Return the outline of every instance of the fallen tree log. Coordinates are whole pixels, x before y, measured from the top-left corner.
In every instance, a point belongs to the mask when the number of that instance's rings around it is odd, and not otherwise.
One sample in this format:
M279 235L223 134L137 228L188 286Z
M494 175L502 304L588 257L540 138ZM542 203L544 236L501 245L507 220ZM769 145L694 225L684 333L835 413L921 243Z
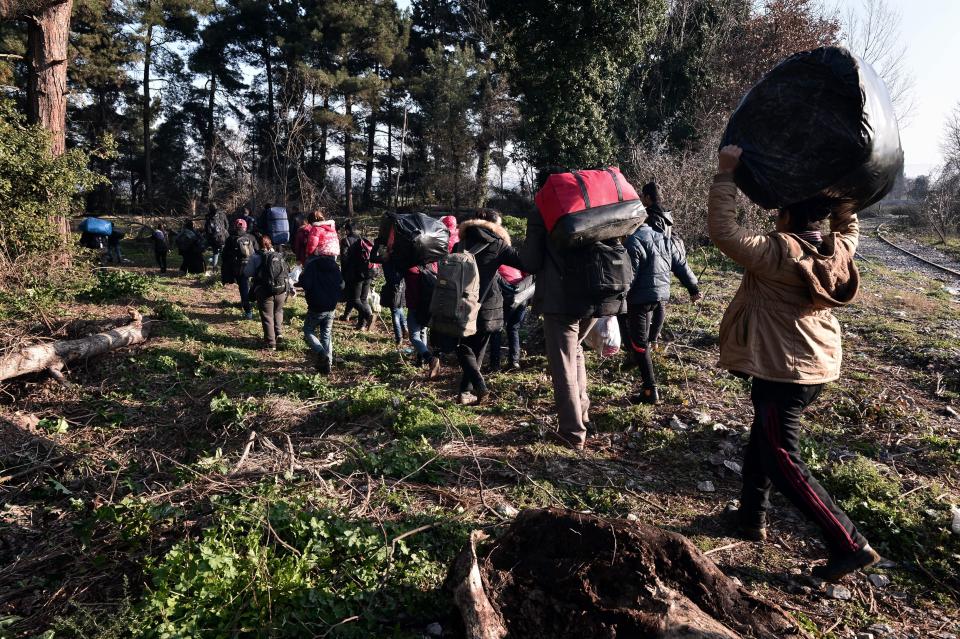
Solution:
M501 639L506 636L533 639L564 639L629 637L659 639L777 639L808 636L781 609L740 587L683 536L648 525L561 510L524 510L505 533L479 553L475 534L451 567L445 586L460 610L467 639Z
M145 322L139 312L131 309L131 322L127 325L79 339L60 341L30 346L0 357L0 381L6 380L27 374L48 371L59 381L62 377L61 370L65 365L75 361L88 359L116 349L141 343L148 339L151 323Z

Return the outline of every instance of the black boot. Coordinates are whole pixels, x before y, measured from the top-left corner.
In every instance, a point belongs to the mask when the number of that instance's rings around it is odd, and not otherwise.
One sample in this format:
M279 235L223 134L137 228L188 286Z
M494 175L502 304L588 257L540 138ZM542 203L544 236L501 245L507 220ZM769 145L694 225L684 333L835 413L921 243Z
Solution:
M815 566L811 572L812 576L829 582L835 582L852 573L869 567L879 562L881 557L871 546L867 545L857 552L842 556L830 558L826 564Z
M659 404L660 398L656 387L651 388L645 388L641 390L641 392L631 397L631 403L636 404L645 404L654 405Z

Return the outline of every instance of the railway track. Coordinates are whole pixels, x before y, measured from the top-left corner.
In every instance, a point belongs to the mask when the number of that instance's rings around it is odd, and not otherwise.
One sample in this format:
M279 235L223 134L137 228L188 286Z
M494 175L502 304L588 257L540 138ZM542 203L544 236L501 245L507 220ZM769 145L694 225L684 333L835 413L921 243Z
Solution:
M960 278L960 271L947 267L929 260L896 244L883 235L882 231L884 224L882 223L877 226L875 234L878 239L882 242L898 251L924 263L929 266L952 275L956 277Z

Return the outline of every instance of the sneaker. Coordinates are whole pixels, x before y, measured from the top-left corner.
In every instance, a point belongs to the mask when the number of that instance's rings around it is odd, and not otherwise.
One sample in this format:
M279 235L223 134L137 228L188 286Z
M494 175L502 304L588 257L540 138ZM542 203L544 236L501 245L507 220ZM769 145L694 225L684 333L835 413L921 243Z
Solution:
M630 401L634 404L645 404L654 405L659 404L660 400L659 394L656 388L645 388L639 393L631 397Z
M509 368L516 371L521 369L521 366L519 360L515 360L510 362Z
M731 506L724 511L724 517L726 525L733 536L748 541L761 542L765 542L768 536L767 527L766 513L762 512L757 514L756 516L748 517L743 514L739 508L735 508Z
M813 577L829 582L836 582L849 574L869 567L879 562L881 557L869 544L856 552L839 557L829 558L826 564L815 566L811 572Z
M468 406L475 402L475 398L471 394L467 393L459 393L457 399L457 403L463 406Z
M429 360L428 365L428 379L435 379L439 376L440 368L440 359L435 356Z

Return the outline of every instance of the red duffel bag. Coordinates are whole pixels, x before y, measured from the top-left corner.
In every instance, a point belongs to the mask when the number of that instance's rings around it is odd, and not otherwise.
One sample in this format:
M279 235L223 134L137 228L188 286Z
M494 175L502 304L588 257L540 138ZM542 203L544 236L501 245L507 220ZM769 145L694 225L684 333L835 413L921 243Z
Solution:
M575 247L625 236L636 230L645 220L645 210L636 191L623 176L618 168L611 167L606 169L578 171L550 175L535 197L535 202L553 242L562 247Z

